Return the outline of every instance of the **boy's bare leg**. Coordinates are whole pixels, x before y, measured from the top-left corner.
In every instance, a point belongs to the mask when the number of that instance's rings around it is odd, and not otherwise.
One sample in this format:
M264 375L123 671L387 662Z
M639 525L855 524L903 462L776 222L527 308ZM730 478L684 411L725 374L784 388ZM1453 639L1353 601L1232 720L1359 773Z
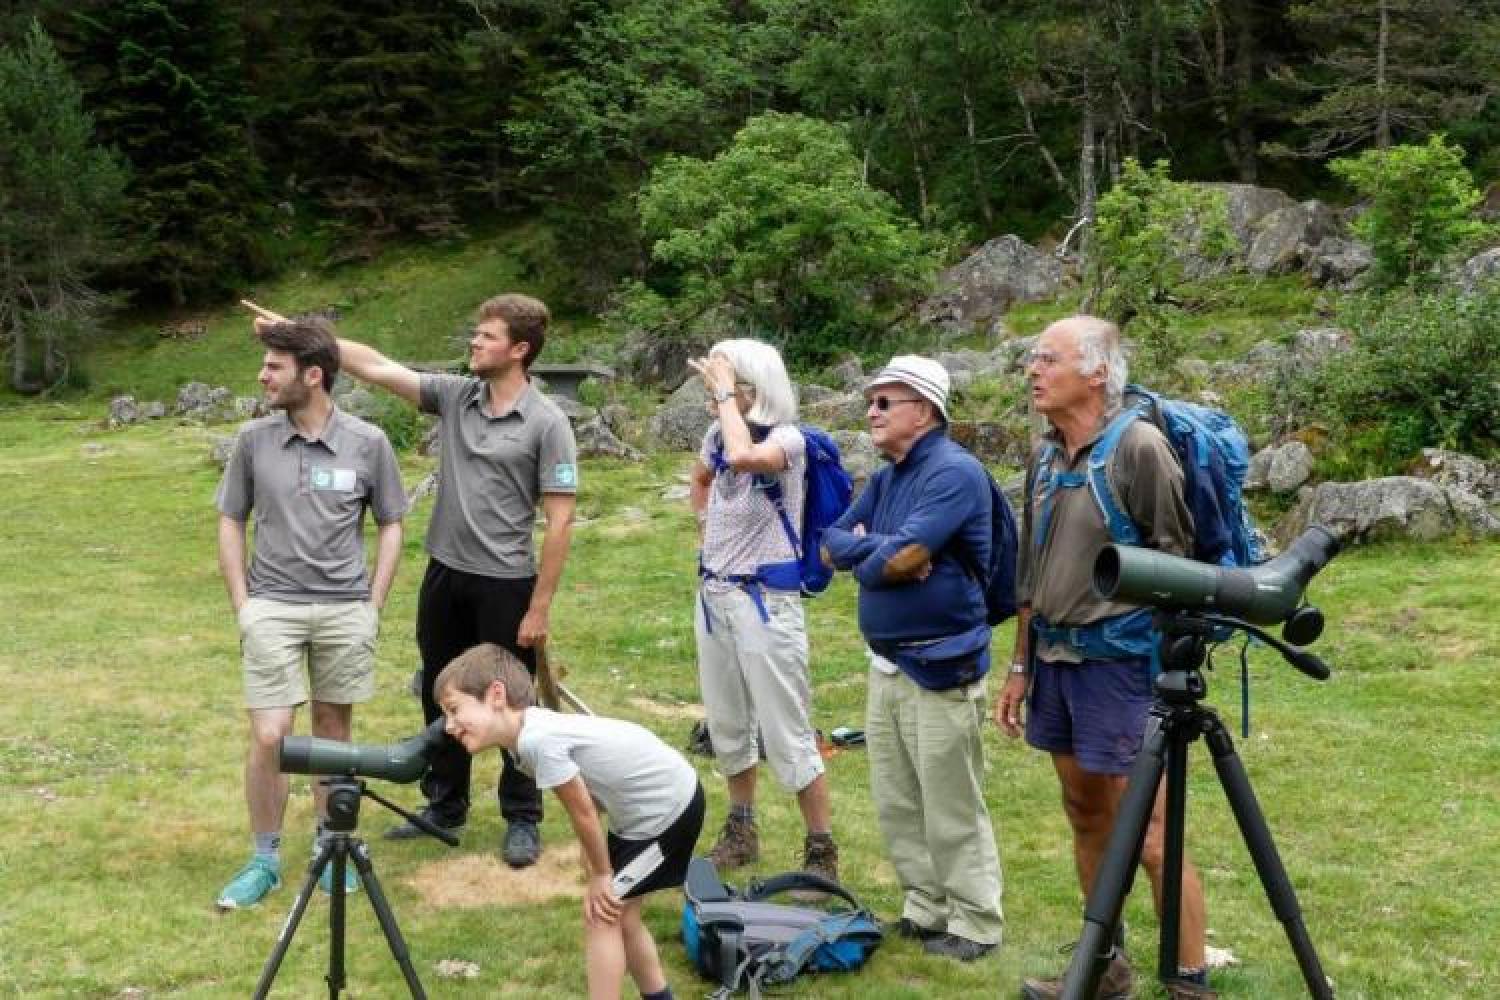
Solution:
M585 938L587 983L590 1000L618 1000L626 966L626 953L622 931L623 917L613 923L591 922L586 918L584 928Z
M641 899L626 900L620 920L627 966L639 992L644 995L656 993L665 988L667 984L654 941L649 930L644 924L641 917Z

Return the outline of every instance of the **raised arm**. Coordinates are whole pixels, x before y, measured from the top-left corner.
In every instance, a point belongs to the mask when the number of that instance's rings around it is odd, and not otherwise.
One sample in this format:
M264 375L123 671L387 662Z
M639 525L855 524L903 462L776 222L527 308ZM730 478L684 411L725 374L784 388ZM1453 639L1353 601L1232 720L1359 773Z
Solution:
M387 389L415 406L420 406L420 374L387 358L377 350L361 343L339 337L337 341L340 352L340 364L343 369L357 379ZM278 315L243 299L241 303L255 312L254 329L258 338L267 327L287 320Z

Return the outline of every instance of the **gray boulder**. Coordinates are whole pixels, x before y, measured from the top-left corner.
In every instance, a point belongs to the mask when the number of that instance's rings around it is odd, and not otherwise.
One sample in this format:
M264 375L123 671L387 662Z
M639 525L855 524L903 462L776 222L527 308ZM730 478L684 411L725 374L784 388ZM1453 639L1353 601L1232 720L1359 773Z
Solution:
M861 392L847 392L801 407L802 419L832 429L856 429L864 425L868 404Z
M565 395L548 392L547 397L576 428L580 423L592 420L599 414L597 410Z
M809 383L797 387L798 400L801 405L805 405L833 398L841 393L837 390L813 383Z
M649 435L663 447L675 450L697 450L714 417L707 408L708 396L700 379L695 376L685 380L650 421Z
M876 450L868 433L860 431L841 431L833 431L830 435L839 449L843 465L853 481L854 495L858 496L870 478L882 466L882 458Z
M1303 442L1295 440L1261 450L1252 457L1244 488L1254 491L1267 490L1282 494L1295 492L1311 478L1314 466L1314 460L1310 449Z
M1428 448L1422 450L1421 456L1414 464L1411 474L1445 486L1450 486L1474 495L1493 509L1500 508L1500 463L1487 463L1471 455L1442 449Z
M638 331L628 335L621 349L619 369L632 380L647 387L664 387L677 384L690 372L686 361L705 355L712 342L706 336L695 334L684 337L666 337Z
M209 452L208 456L210 463L221 469L226 466L233 451L237 436L215 434L210 437L209 444Z
M242 420L251 419L265 415L269 412L262 397L240 396L233 399L232 406L235 417Z
M619 439L600 416L595 416L578 424L575 428L575 435L578 451L581 456L594 457L602 456L640 462L642 458L641 453Z
M1299 329L1293 336L1289 361L1299 369L1323 364L1333 356L1346 353L1353 347L1353 337L1349 332L1333 327Z
M1500 247L1494 247L1481 252L1468 259L1460 268L1457 278L1457 285L1464 296L1473 296L1486 286L1492 283L1500 273Z
M110 399L107 422L110 427L118 427L125 426L139 422L142 418L141 409L132 395L122 395Z
M839 362L830 371L830 375L835 385L846 390L857 391L862 389L867 378L860 361L856 358L851 357Z
M1313 252L1324 240L1340 233L1339 220L1333 211L1317 200L1309 200L1301 203L1272 210L1252 225L1253 234L1245 256L1245 268L1253 274L1289 273L1300 268L1306 255Z
M1363 277L1373 263L1373 256L1367 244L1355 239L1336 236L1331 236L1303 255L1305 272L1316 285L1332 287L1341 290L1352 290L1359 286Z
M192 382L180 387L174 413L184 418L205 423L226 422L244 418L236 408L234 395L227 387L212 387L200 382Z
M165 404L159 401L150 401L139 404L140 415L142 419L152 420L165 418L167 412Z
M1361 543L1400 538L1431 541L1462 531L1481 536L1500 535L1500 519L1487 510L1482 500L1459 488L1413 477L1390 477L1351 483L1325 483L1303 490L1300 504L1277 526L1277 539L1283 546L1312 524L1324 524L1348 543Z
M966 332L984 329L1014 303L1044 300L1053 297L1065 282L1066 272L1061 262L1012 235L1005 235L986 243L963 261L939 274L937 293L918 307L920 322L950 330Z

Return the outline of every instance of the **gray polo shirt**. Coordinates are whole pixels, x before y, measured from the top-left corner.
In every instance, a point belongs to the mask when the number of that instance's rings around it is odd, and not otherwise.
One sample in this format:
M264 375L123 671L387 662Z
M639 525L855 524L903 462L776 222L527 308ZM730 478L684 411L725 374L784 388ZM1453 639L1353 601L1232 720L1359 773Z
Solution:
M506 413L488 413L488 383L473 377L423 374L420 380L420 409L440 416L440 460L437 496L425 544L430 556L447 567L482 576L506 579L528 578L536 574L533 535L537 508L543 493L575 494L578 484L576 445L571 426L559 408L530 384Z
M1137 605L1103 600L1092 590L1092 567L1101 548L1112 541L1102 515L1088 487L1057 490L1049 533L1040 548L1035 547L1033 531L1039 515L1039 497L1029 497L1024 513L1018 563L1018 598L1053 624L1083 625L1137 609ZM1190 552L1193 535L1192 519L1183 496L1183 474L1169 442L1149 420L1136 420L1123 436L1108 469L1109 480L1148 547L1178 556ZM1099 439L1097 433L1069 463L1064 449L1054 460L1054 471L1086 473L1089 455ZM1077 654L1061 646L1037 651L1049 660L1077 661ZM1037 454L1033 454L1026 482L1034 480ZM1062 440L1053 433L1049 437L1062 449Z
M221 514L243 523L254 512L253 554L248 575L248 595L296 603L365 600L370 596L362 534L363 515L367 507L382 526L402 519L408 507L393 449L381 429L335 408L318 438L306 439L282 411L247 423L241 429L216 496L216 505Z

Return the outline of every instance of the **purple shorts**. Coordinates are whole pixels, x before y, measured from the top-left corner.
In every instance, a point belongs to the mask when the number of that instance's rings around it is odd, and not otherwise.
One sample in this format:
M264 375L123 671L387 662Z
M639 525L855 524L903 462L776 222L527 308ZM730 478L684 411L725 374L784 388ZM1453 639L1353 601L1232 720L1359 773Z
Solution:
M1050 753L1074 755L1082 769L1092 773L1116 775L1128 774L1140 749L1153 697L1150 661L1144 658L1068 664L1037 660L1028 700L1026 739L1029 745Z

